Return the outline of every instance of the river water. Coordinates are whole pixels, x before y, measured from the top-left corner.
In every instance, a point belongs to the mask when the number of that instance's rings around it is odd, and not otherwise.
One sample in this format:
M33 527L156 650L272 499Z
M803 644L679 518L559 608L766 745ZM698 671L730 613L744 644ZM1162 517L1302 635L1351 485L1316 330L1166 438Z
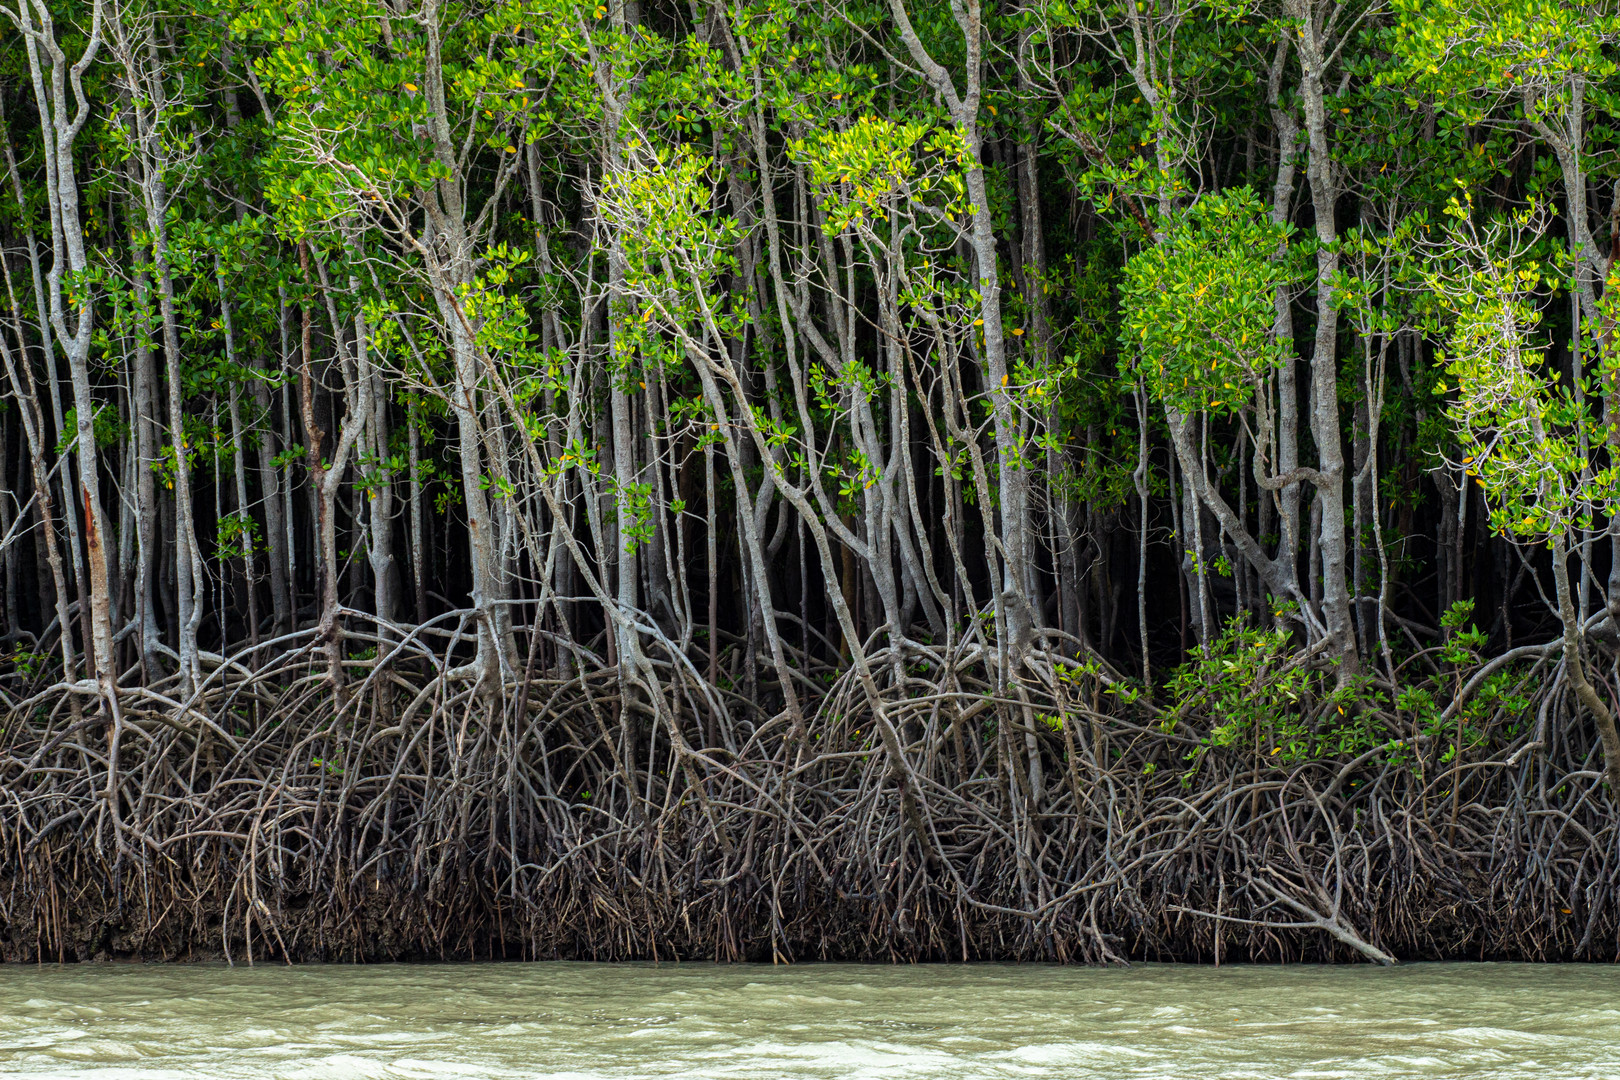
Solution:
M353 967L95 966L0 966L0 1075L119 1079L194 1078L746 1077L751 1078L1233 1078L1620 1078L1620 968L1424 964L1399 968L1229 967L1218 969L1153 965L1111 970L999 965L949 967L634 965L540 963Z

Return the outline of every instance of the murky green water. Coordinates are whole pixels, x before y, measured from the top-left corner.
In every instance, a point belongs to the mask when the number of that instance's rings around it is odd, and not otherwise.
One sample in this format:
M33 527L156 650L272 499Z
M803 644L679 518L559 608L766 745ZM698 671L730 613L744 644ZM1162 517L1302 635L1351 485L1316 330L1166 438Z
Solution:
M99 1078L658 1077L1219 1078L1572 1077L1620 1078L1620 968L1511 965L1419 965L1388 971L1365 968L1191 968L1152 966L1115 970L1001 966L941 967L491 964L357 967L84 966L61 968L0 967L0 1074Z

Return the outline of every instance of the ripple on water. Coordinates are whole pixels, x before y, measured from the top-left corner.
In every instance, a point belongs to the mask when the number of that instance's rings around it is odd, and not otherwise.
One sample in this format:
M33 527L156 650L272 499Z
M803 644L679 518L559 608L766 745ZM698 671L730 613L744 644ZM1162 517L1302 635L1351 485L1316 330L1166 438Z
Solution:
M368 1078L382 1078L395 1075L389 1063L357 1055L337 1054L319 1058L285 1070L279 1074L289 1080L364 1080Z
M763 1040L735 1048L722 1058L711 1058L707 1067L722 1075L757 1075L763 1063L784 1076L839 1076L853 1079L910 1076L945 1076L957 1062L955 1057L946 1050L879 1041L782 1042Z
M421 1059L404 1059L391 1063L389 1074L414 1080L436 1080L449 1077L487 1077L492 1074L487 1067L452 1061ZM503 1070L501 1075L513 1075Z
M1035 1043L993 1055L992 1058L1046 1066L1065 1065L1084 1067L1101 1067L1111 1064L1138 1063L1155 1059L1158 1055L1152 1050L1116 1044L1080 1041L1053 1043Z
M1359 1080L1393 1078L1615 1080L1620 1077L1620 1009L1614 1006L1617 972L1612 968L1421 964L1388 972L1369 969L1144 967L1110 971L992 965L945 967L489 964L229 969L212 966L0 968L0 1074L127 1080L457 1080L464 1077L564 1080L651 1080L722 1077L969 1080Z

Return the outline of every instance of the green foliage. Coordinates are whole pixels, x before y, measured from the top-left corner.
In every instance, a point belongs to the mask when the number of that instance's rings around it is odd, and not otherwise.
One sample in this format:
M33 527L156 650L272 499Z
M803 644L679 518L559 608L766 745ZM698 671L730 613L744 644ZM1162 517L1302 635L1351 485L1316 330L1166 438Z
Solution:
M1254 194L1246 188L1205 196L1160 224L1160 239L1127 262L1121 288L1126 354L1120 364L1127 373L1141 375L1153 397L1185 412L1235 413L1249 402L1265 377L1283 361L1291 344L1274 338L1276 290L1293 279L1286 256L1291 228L1274 224Z
M110 406L102 406L95 411L92 428L97 449L105 449L116 445L129 434L130 427L120 416L117 410ZM78 415L76 409L70 407L65 412L62 431L55 448L57 454L66 454L78 441Z
M1179 716L1195 711L1210 718L1212 725L1204 740L1205 746L1222 748L1266 741L1265 753L1276 754L1285 750L1291 760L1306 749L1305 734L1297 725L1302 697L1315 687L1312 672L1297 663L1287 631L1251 628L1235 618L1203 654L1174 671L1167 686L1173 713Z
M1406 74L1419 87L1465 109L1464 117L1473 124L1484 120L1490 107L1504 100L1513 99L1521 116L1532 121L1549 121L1573 106L1577 87L1600 87L1616 73L1611 47L1620 34L1620 14L1610 4L1588 0L1395 0L1394 46Z
M222 560L245 558L262 549L261 531L256 521L246 514L234 513L220 517L217 527L216 557Z
M1498 531L1526 538L1544 538L1576 528L1591 528L1597 516L1611 514L1620 495L1620 470L1615 463L1596 469L1585 448L1604 443L1606 430L1587 399L1579 398L1547 371L1536 331L1543 317L1536 299L1549 277L1539 246L1543 216L1535 206L1480 226L1474 219L1471 197L1450 202L1446 245L1431 260L1425 279L1445 319L1447 333L1444 360L1456 390L1445 406L1461 445L1465 475L1480 484L1491 506L1491 524ZM1600 376L1611 381L1620 361L1613 353L1601 354Z
M846 128L820 131L789 146L793 157L807 165L812 182L827 190L825 231L833 236L860 225L870 227L874 219L885 220L894 201L901 199L937 204L942 213L958 216L970 212L961 175L953 167L964 163L966 152L960 132L932 128L925 122L900 123L881 117L861 116Z
M718 309L709 300L719 276L735 267L734 251L739 230L733 217L714 213L713 160L691 152L649 152L633 150L633 163L606 176L599 198L605 216L618 227L628 286L643 299L641 308L628 323L629 332L620 339L617 360L629 372L637 348L653 344L649 336L655 318L659 326L688 326L709 318L723 331L739 331L746 322L746 311Z

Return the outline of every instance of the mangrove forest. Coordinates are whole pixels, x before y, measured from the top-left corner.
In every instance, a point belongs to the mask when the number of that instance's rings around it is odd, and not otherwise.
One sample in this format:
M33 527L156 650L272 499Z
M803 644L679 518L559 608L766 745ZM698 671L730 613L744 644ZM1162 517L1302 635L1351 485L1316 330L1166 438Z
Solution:
M202 0L0 0L0 960L521 959L1235 961L1605 960L1620 952L1620 3L1597 0Z

